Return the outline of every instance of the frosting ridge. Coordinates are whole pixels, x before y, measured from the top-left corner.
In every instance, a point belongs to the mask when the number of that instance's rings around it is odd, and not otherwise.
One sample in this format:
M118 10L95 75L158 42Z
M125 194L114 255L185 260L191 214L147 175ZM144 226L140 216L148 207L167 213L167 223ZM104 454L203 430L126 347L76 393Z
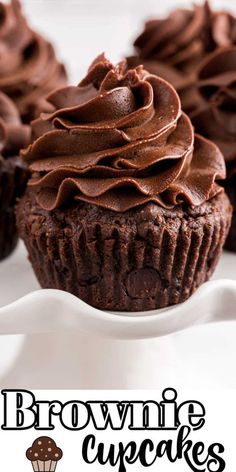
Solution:
M188 111L201 104L201 97L194 88L197 71L200 63L207 55L219 48L236 44L236 17L225 11L213 11L210 6L207 0L203 5L193 5L192 9L177 9L171 12L167 18L161 19L154 19L146 22L144 30L134 43L137 52L136 56L128 58L130 66L136 66L141 63L152 73L159 75L173 84L180 94L184 110Z
M236 46L229 46L217 50L207 57L199 71L197 85L202 96L203 101L202 106L196 109L191 115L193 123L198 132L211 139L218 145L224 155L229 173L236 173L236 142L235 138L236 134Z
M18 155L20 150L29 144L30 140L30 127L27 125L23 125L18 111L15 105L8 96L1 92L0 93L0 153L3 158L12 157L10 156Z
M39 204L47 210L52 210L75 199L94 204L118 212L122 212L153 200L163 207L170 208L184 202L191 205L198 205L222 191L215 180L225 177L225 167L222 155L216 146L200 136L194 137L193 129L189 118L182 113L179 98L172 86L163 80L145 71L141 66L129 71L125 60L114 67L102 54L92 64L85 79L76 87L67 87L56 91L48 97L53 112L41 114L41 118L32 122L33 142L21 155L29 165L32 175L29 185L36 191Z
M28 121L39 114L39 111L45 109L45 103L44 96L54 89L62 86L66 84L66 74L64 66L58 63L54 50L51 44L44 39L41 35L35 32L29 27L25 18L22 12L19 0L11 0L9 4L0 3L0 90L10 96L17 106L24 121Z

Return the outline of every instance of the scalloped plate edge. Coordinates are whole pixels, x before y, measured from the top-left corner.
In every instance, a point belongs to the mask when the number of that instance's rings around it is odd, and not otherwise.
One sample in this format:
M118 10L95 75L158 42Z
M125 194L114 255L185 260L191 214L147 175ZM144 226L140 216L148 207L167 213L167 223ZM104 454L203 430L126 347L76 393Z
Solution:
M53 289L35 291L4 307L0 308L0 334L4 335L67 332L73 332L77 330L88 331L110 338L119 339L140 339L158 337L181 331L196 325L220 321L236 320L236 281L225 279L204 283L194 295L184 303L162 310L138 313L109 313L92 307L69 293Z

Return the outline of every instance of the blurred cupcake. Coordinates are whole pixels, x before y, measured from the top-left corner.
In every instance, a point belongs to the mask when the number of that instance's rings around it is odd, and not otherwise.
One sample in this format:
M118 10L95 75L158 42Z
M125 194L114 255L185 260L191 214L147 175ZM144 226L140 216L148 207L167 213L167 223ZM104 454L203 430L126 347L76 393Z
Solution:
M76 87L67 87L52 94L47 98L54 110L32 123L34 141L22 154L30 169L31 175L27 190L17 209L18 228L27 248L35 272L42 287L66 290L94 306L102 309L136 311L153 309L178 303L187 299L201 283L209 279L218 261L231 222L231 207L223 189L216 181L225 177L225 163L220 151L214 144L199 136L194 136L190 120L181 111L180 101L176 92L166 81L148 73L141 67L129 71L125 61L115 67L103 56L99 56L91 66L85 79Z
M55 472L58 463L62 458L63 454L61 449L57 447L55 442L51 438L47 437L41 437L34 441L31 447L27 450L26 454L27 460L31 461L34 472Z
M202 97L202 104L193 111L191 115L195 129L206 137L214 141L220 148L225 158L227 170L227 178L224 184L227 193L233 205L234 209L232 224L230 232L226 243L226 247L231 250L236 251L236 46L232 46L219 49L207 57L199 71L197 85Z
M7 94L16 104L24 122L28 123L32 119L38 116L40 111L44 111L46 102L43 97L53 90L66 84L67 80L66 74L64 66L57 61L54 50L51 44L45 40L42 36L35 32L29 27L25 18L22 13L19 0L11 0L9 4L0 3L0 90Z
M200 62L210 53L220 47L236 44L236 18L227 12L223 11L212 11L207 1L202 5L193 5L192 9L178 9L174 11L165 19L154 19L146 22L144 30L134 43L137 53L135 56L128 58L129 66L136 66L140 63L144 65L147 70L160 76L169 81L177 90L180 95L183 110L188 112L201 104L201 97L195 87L196 75Z
M4 94L0 92L0 260L4 259L12 252L16 245L18 237L16 228L14 207L17 199L23 192L25 187L28 174L26 167L19 156L19 150L29 143L30 133L30 128L22 123L17 109L13 102Z

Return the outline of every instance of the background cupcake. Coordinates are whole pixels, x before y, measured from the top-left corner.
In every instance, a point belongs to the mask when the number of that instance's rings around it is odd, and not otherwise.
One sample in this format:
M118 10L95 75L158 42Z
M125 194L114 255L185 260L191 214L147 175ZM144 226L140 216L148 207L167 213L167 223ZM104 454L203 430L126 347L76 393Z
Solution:
M183 301L203 282L209 278L219 258L231 219L231 207L223 189L216 182L225 176L224 160L219 150L214 144L199 136L195 136L189 119L182 113L177 93L167 82L146 72L142 67L129 71L125 61L116 67L100 55L90 68L88 74L77 87L68 87L51 94L48 100L55 110L32 123L34 141L22 154L32 174L26 193L18 205L17 217L20 234L26 245L35 272L42 287L57 288L71 292L87 302L101 309L138 311L163 307Z
M39 115L40 111L44 110L46 104L44 98L51 91L66 84L67 80L65 69L63 65L58 62L52 45L48 42L40 35L31 29L22 13L19 0L11 0L10 4L0 2L0 90L10 96L17 106L24 122L28 123L32 119Z
M23 192L27 181L28 173L25 165L19 156L20 149L29 144L30 132L30 128L22 123L17 109L13 102L4 94L0 92L0 261L8 256L13 250L16 244L18 237L16 228L14 207L17 199Z
M192 9L178 9L173 11L167 18L161 19L154 19L146 22L144 31L139 36L134 43L137 53L136 55L128 59L130 65L137 65L141 63L152 73L159 75L173 84L180 95L182 106L184 111L188 112L201 104L201 97L195 87L196 77L200 62L210 53L221 47L236 44L236 17L225 11L213 11L210 7L209 1L203 4L193 5Z
M232 226L226 244L226 248L236 251L236 152L236 46L232 46L219 49L207 57L199 71L197 81L197 85L202 98L201 106L197 107L192 113L191 116L196 130L208 138L214 141L220 148L225 158L227 169L227 178L224 185L227 192L234 207Z
M58 463L62 458L63 454L61 449L57 447L55 441L48 437L41 437L34 441L31 447L27 450L26 454L27 460L31 461L34 472L55 472Z

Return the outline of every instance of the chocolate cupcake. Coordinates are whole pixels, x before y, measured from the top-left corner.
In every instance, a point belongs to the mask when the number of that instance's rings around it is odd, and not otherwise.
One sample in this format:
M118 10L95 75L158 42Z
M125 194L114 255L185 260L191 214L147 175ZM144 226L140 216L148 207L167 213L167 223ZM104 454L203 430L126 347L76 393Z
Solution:
M172 12L167 18L161 19L154 19L146 22L144 30L134 43L136 50L136 55L128 58L129 66L136 66L140 63L144 65L147 70L162 77L170 82L177 90L180 96L183 110L188 112L201 104L201 97L195 87L196 77L200 62L209 54L220 47L236 44L236 18L227 12L223 11L212 11L208 2L206 2L202 5L193 5L192 9L178 9Z
M66 74L64 66L57 61L52 45L48 42L40 35L31 29L22 13L19 0L11 0L10 4L0 3L0 90L8 95L15 103L18 108L24 122L27 123L39 115L40 111L44 111L46 105L45 96L53 90L66 84L67 80Z
M87 75L77 87L67 87L52 94L47 98L54 110L32 123L34 141L22 154L32 173L28 188L17 209L18 228L27 248L36 275L42 287L66 290L94 306L102 309L130 311L148 310L175 304L186 300L200 284L209 279L218 261L231 222L231 205L222 187L216 181L225 177L225 163L220 151L214 144L199 136L195 136L189 118L181 112L180 101L176 92L166 81L148 73L141 66L130 71L125 61L115 67L100 55L91 66Z
M230 232L226 242L226 248L236 251L236 46L231 46L219 49L207 57L199 71L198 76L197 85L202 98L202 104L193 111L191 115L193 123L197 131L213 141L219 146L225 158L227 170L227 178L224 184L227 193L234 208L232 224Z
M40 437L35 440L31 447L27 450L26 455L27 459L31 462L34 472L55 472L58 463L62 458L63 454L61 449L57 447L55 441L48 437Z
M13 102L4 94L0 92L0 260L4 259L12 252L16 245L18 237L16 227L14 206L18 197L23 193L28 175L26 166L19 156L20 149L28 145L30 136L30 128L22 123L17 109Z

